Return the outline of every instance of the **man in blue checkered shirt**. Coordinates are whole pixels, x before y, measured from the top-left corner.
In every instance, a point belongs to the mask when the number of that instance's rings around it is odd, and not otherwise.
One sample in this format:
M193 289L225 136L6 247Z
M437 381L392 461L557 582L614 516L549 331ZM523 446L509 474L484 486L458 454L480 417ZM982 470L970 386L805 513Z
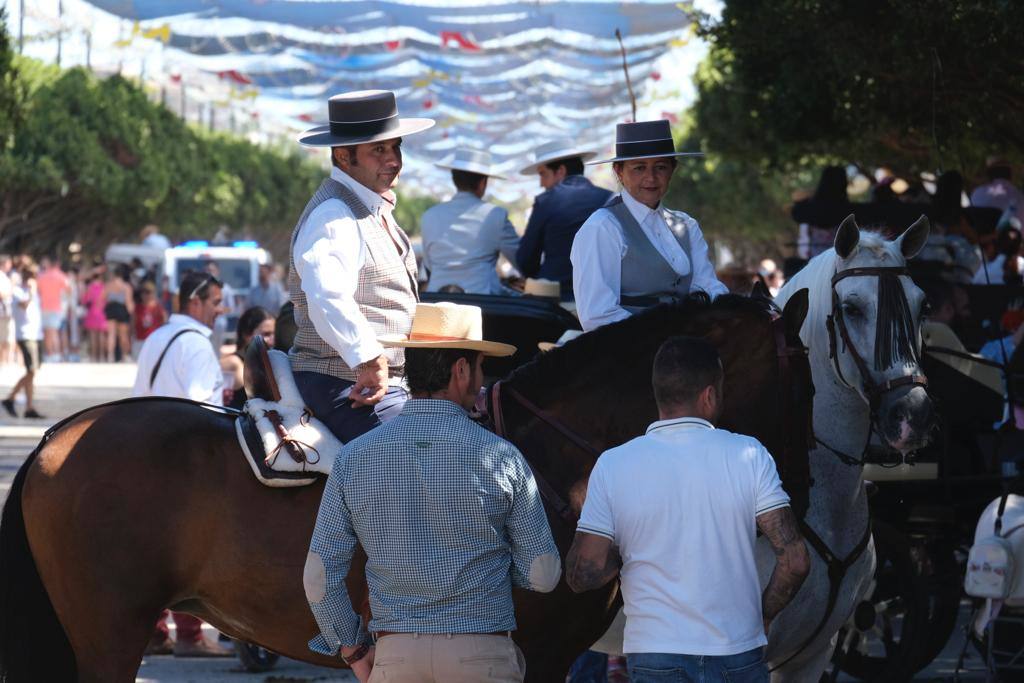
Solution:
M480 308L448 304L418 304L410 338L380 338L382 344L406 347L406 375L411 395L400 415L346 445L336 462L325 489L303 576L307 599L322 632L310 641L312 651L332 656L339 653L362 681L444 682L523 681L525 660L509 634L515 627L512 586L543 592L553 591L561 576L561 561L529 466L515 446L474 423L468 415L483 382L482 357L512 354L515 347L482 340ZM364 625L353 609L344 583L357 542L364 548L372 619ZM376 652L369 646L368 630L377 638Z

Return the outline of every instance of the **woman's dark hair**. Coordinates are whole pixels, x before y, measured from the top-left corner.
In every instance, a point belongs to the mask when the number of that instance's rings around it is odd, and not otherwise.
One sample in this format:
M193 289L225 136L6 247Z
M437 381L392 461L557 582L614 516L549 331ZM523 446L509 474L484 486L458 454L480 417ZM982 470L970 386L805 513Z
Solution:
M405 352L405 375L411 394L430 394L447 388L451 379L452 366L461 358L465 358L472 368L475 364L480 352L466 349L452 349L408 348Z
M259 306L255 306L244 311L239 318L236 329L236 346L239 351L244 350L252 338L256 329L265 321L274 318L267 310Z
M131 272L131 268L126 264L121 263L117 265L114 270L114 275L125 282L130 283Z
M958 223L962 212L961 199L964 183L962 175L955 171L949 171L939 176L936 182L936 189L931 201L933 212L933 219L944 225L952 225Z
M821 202L844 203L849 201L847 193L847 177L845 169L840 166L828 166L823 170L813 197L816 200Z

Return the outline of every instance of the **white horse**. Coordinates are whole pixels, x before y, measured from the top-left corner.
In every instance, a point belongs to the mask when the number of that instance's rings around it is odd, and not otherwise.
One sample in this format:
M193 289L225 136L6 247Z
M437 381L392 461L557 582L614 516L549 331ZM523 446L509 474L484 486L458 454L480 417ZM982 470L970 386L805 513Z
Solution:
M817 682L828 665L837 634L863 596L873 576L875 561L874 545L866 538L869 516L861 465L872 429L892 450L907 453L927 443L933 417L918 362L920 355L920 325L925 296L899 269L924 246L930 228L924 216L892 242L873 232L861 232L852 215L840 225L833 248L815 258L778 293L777 303L783 307L791 295L803 288L809 289L809 310L800 335L807 347L815 390L813 423L817 444L810 454L810 471L813 481L806 523L837 560L851 559L840 582L832 589L826 564L814 543L808 542L813 567L800 592L774 623L769 634L768 658L774 681ZM757 555L762 585L766 585L776 559L762 538ZM832 610L826 613L831 589L836 593Z

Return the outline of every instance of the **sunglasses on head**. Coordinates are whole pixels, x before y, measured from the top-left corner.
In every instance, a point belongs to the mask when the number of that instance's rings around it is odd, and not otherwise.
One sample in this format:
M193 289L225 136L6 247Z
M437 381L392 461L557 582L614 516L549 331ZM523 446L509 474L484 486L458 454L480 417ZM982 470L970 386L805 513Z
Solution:
M220 286L220 282L212 275L208 275L196 285L188 298L191 300L200 296L202 292L212 284L215 285Z

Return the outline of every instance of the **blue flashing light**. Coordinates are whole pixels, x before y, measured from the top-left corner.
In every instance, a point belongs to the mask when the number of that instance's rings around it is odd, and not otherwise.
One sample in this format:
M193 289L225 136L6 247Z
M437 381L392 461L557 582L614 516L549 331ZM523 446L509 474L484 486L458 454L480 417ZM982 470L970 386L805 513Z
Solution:
M189 240L180 245L180 246L188 248L201 248L208 247L209 245L208 241L202 240Z
M241 241L237 241L233 242L233 246L237 248L258 248L258 242L251 240L245 240Z

